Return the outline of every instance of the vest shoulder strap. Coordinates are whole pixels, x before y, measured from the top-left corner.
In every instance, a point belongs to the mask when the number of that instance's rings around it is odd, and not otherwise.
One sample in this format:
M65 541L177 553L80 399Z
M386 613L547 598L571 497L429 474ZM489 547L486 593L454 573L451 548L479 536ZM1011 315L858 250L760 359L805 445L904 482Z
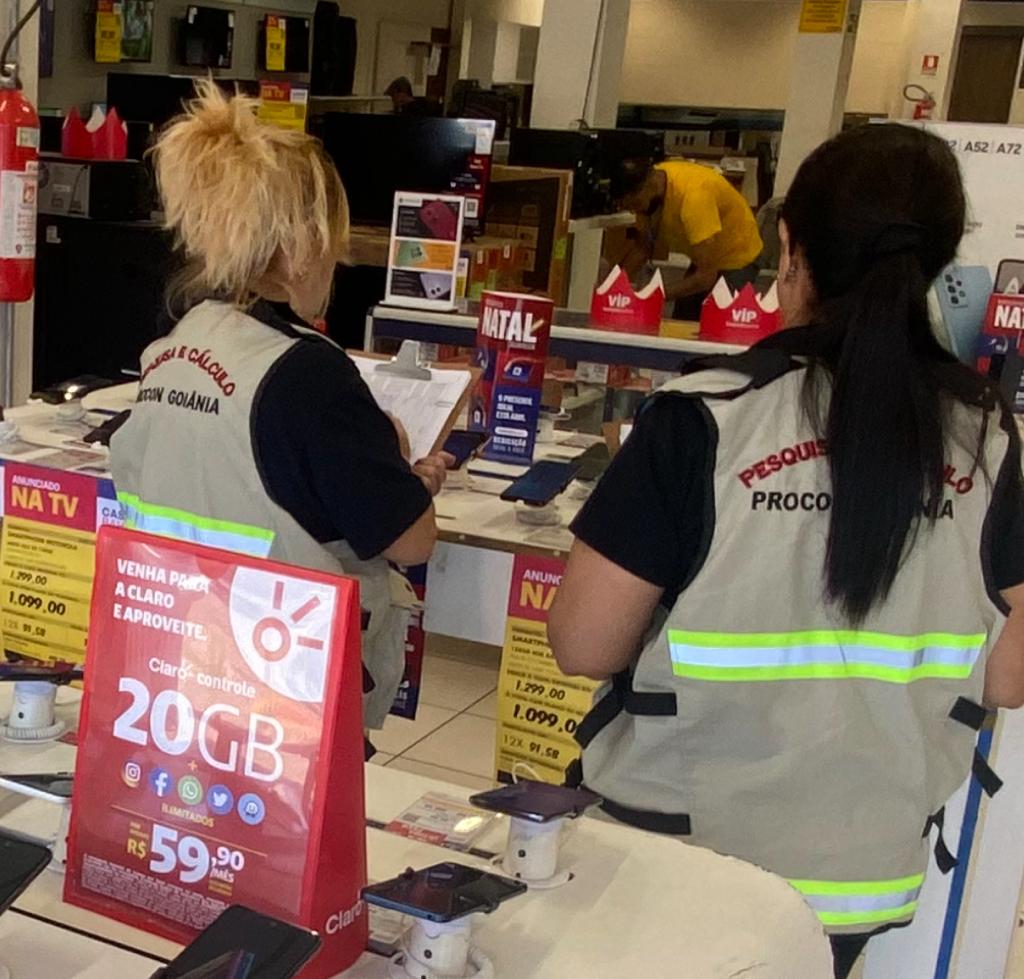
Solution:
M804 367L803 363L781 350L756 346L738 354L718 354L695 359L684 366L681 376L663 387L659 392L679 394L700 398L731 400L752 390L763 388L786 374Z

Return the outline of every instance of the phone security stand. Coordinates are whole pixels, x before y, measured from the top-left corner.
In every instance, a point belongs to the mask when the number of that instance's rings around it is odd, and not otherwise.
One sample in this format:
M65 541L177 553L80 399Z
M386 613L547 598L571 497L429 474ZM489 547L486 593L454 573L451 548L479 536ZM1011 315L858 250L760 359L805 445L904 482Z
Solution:
M390 961L388 971L389 979L494 979L495 973L492 961L471 943L472 915L445 923L440 923L414 917L412 926L403 939L403 947Z
M562 515L555 501L542 506L532 506L520 501L515 504L515 517L519 522L533 526L558 526L562 524Z
M14 684L12 709L9 715L0 725L0 736L7 741L30 743L52 741L65 732L66 724L55 716L57 686L49 681L19 680Z
M526 882L531 889L553 889L568 883L574 875L568 870L558 871L558 858L562 833L567 817L557 818L544 823L540 823L516 816L511 816L508 839L505 854L497 862L503 871L511 877Z

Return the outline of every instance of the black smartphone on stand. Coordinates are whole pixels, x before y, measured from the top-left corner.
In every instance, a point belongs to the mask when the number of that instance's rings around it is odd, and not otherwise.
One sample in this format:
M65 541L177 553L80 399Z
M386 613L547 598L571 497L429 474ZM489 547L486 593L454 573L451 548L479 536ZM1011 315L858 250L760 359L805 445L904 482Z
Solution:
M576 460L566 462L547 460L543 460L534 464L527 473L512 483L501 495L501 499L508 502L520 501L533 506L543 506L549 503L566 489L578 472L579 464Z
M450 922L474 913L491 913L503 902L527 891L527 884L460 864L446 862L418 871L410 869L394 879L365 887L361 895L367 903L438 923Z
M320 948L321 940L317 934L236 904L227 909L210 925L174 960L154 975L153 979L292 979Z
M8 909L47 865L52 858L52 853L47 847L0 832L0 913Z
M471 796L470 803L480 808L513 816L539 823L546 823L558 818L575 818L581 815L589 808L602 803L602 798L597 794L583 788L572 788L529 780L521 781Z

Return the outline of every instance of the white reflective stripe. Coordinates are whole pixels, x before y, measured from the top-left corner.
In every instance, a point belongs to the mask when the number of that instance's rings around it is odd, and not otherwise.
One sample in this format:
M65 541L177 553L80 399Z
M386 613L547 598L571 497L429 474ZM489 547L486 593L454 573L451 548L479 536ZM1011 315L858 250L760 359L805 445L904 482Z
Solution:
M912 889L883 895L827 895L803 894L805 901L817 912L850 912L898 910L908 904L918 901L921 886Z
M269 557L272 541L219 529L199 527L186 521L164 516L141 513L131 506L125 505L125 526L145 533L198 543L203 545L261 558Z
M789 665L863 663L907 669L929 664L963 666L974 665L982 647L957 648L930 646L915 650L893 650L860 645L839 647L810 645L779 647L755 647L735 648L696 646L670 642L672 661L691 665L721 667L784 667Z

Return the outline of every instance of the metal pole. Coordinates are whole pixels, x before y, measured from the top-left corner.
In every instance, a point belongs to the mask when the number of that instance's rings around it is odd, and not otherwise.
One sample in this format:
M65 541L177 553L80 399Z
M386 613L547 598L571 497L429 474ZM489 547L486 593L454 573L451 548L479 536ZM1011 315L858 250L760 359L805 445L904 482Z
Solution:
M0 404L4 407L12 407L14 396L13 371L14 351L14 304L5 302L0 304L0 354L2 354L2 383L0 393L2 397Z

